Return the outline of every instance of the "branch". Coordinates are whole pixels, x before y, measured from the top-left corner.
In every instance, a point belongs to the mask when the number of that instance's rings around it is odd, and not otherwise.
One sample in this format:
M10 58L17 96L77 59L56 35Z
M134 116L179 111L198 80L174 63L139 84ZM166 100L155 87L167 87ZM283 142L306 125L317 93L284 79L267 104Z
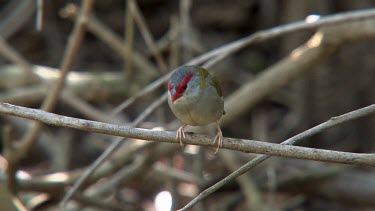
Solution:
M324 16L317 21L312 23L308 23L304 21L301 21L288 24L257 32L214 49L194 58L183 65L198 65L209 60L211 60L204 65L208 66L212 66L228 56L250 45L250 44L262 42L287 34L303 30L313 30L323 26L328 26L336 24L367 19L375 17L375 9L369 9L365 10L360 10L353 12L348 12ZM115 109L114 113L121 111L132 103L137 99L155 90L162 85L165 84L173 72L172 70L170 73L166 74L147 86L143 89L120 105ZM346 30L352 26L352 25L345 27L345 32L349 33L353 32L359 38L368 37L368 35L361 35L362 30ZM367 25L366 29L374 31L371 23L363 23ZM355 35L349 38L355 38ZM224 118L223 121L227 122Z
M117 136L160 142L175 143L180 143L176 140L174 132L160 131L155 131L131 127L80 119L55 114L36 109L32 109L13 105L6 103L0 103L0 113L15 116L36 120L50 125L66 127L87 131ZM283 145L264 142L251 140L230 138L223 138L223 148L250 153L264 154L290 158L305 159L320 161L348 164L375 166L375 155L371 154L366 154L343 152L294 146ZM358 118L375 112L375 103L373 105L336 117L293 138L288 143L311 136L326 129L350 120ZM216 147L212 141L212 137L194 134L187 134L186 139L183 141L187 144Z

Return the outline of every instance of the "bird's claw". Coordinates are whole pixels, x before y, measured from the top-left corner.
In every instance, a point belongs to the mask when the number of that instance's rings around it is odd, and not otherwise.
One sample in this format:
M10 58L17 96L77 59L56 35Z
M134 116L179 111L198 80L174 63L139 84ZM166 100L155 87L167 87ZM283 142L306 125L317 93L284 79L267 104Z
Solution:
M217 135L216 135L214 140L213 142L214 144L217 140L218 141L217 150L216 148L215 155L218 151L220 147L221 148L223 144L223 140L222 139L223 137L222 132L218 123L217 121L217 131L218 129Z
M187 138L186 137L184 129L187 125L183 124L185 125L183 125L177 130L176 135L176 139L180 141L181 148L183 145L183 139Z

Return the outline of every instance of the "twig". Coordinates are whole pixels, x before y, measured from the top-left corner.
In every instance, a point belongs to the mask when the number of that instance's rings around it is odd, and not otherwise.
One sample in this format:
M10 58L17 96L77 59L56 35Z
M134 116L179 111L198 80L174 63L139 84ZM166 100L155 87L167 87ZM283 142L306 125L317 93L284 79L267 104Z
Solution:
M182 46L186 46L185 48L181 48L182 52L182 59L184 62L191 58L192 56L191 50L189 46L190 41L191 43L192 37L190 36L194 35L191 33L193 32L191 28L190 17L189 13L192 5L192 1L190 0L181 0L180 3L180 24L179 31L180 41L182 45Z
M294 145L303 140L327 129L343 123L369 115L375 112L375 104L369 106L332 118L329 120L316 126L301 133L297 135L292 137L281 143L283 145ZM207 189L202 192L190 202L180 210L186 210L192 207L197 203L220 188L224 185L229 182L253 168L257 165L272 156L270 155L261 155L247 163L240 168L229 175L214 185ZM375 164L375 159L369 163ZM375 154L369 155L374 158Z
M170 29L167 35L168 41L170 42L169 47L169 56L168 60L169 68L173 69L174 68L178 67L180 55L180 53L179 49L180 45L178 40L179 30L179 24L178 17L174 16L173 15L170 19Z
M149 162L148 161L147 157L149 156L142 154L144 155L139 155L134 159L133 163L124 168L121 169L115 174L105 183L103 183L99 184L99 187L94 187L94 190L90 191L89 192L88 194L91 198L91 196L96 197L102 197L104 196L113 190L120 187L121 184L124 184L133 179L137 176L141 176L138 174L144 169L144 165Z
M63 102L64 102L75 109L81 113L85 116L93 120L111 123L120 123L120 118L109 116L103 112L101 110L97 109L85 101L69 92L65 91L63 91L61 95L61 98Z
M375 15L375 9L368 9L364 10L353 11L329 15L322 17L318 20L316 22L308 23L305 21L300 21L276 27L267 30L259 31L251 35L245 37L212 50L206 53L191 60L188 64L194 65L195 64L199 64L211 58L224 53L230 55L235 52L253 43L257 43L261 42L294 32L304 30L313 30L323 26L327 26L352 21L356 21L374 17Z
M7 160L6 173L6 182L8 191L13 194L16 194L17 188L16 174L17 168L16 158L16 154L12 143L11 133L12 129L10 125L6 125L3 129L3 136L4 156Z
M151 53L155 58L156 62L161 70L165 73L168 71L168 68L165 61L157 47L154 40L152 35L140 10L138 6L136 1L128 1L131 8L131 11L137 24L142 35Z
M255 33L212 50L199 56L194 58L188 62L183 65L197 65L202 63L213 58L215 59L211 62L205 65L211 66L237 51L251 44L261 42L294 32L304 30L312 30L324 26L332 25L352 21L356 21L374 17L375 15L375 9L368 9L366 10L361 10L353 12L348 12L331 15L329 15L322 17L317 21L312 23L308 23L304 21L301 21L280 26L272 28L267 30L259 31ZM140 91L135 95L116 108L115 111L118 112L127 107L137 99L147 94L156 89L165 83L169 78L173 72L173 71L161 77L157 80L153 82ZM216 60L215 57L220 58Z
M93 187L90 195L98 196L100 195L102 196L108 193L112 190L121 187L136 178L139 179L143 178L147 172L149 172L152 167L153 163L159 160L161 156L165 157L169 157L175 154L176 150L176 146L172 147L168 146L165 146L169 144L163 143L159 144L155 144L153 148L147 148L153 152L151 153L147 153L135 155L136 159L133 159L133 164L127 167L121 169L109 179L111 181L104 183L98 183L97 187Z
M16 0L14 1L8 1L9 3L3 8L2 9L0 27L0 34L4 39L8 39L9 38L19 30L22 26L28 22L34 13L36 7L35 6L35 0Z
M141 71L146 74L153 76L155 76L158 72L157 68L150 62L139 53L134 51L130 56L127 52L122 39L118 36L110 29L93 16L87 17L87 24L86 22L87 30L95 35L110 47L117 53L132 60L133 64ZM68 8L63 12L63 16L72 18L76 16L76 9L72 10Z
M239 177L237 178L237 182L239 185L241 190L245 197L247 210L266 210L266 205L262 199L261 194L253 179L250 175L246 175L245 177ZM229 171L233 171L237 170L241 166L236 157L235 154L230 151L225 151L220 154L220 157L223 162L226 166Z
M37 0L37 5L36 22L36 27L37 31L41 31L42 30L43 20L43 10L44 0Z
M160 105L165 102L168 96L167 93L164 93L156 100L150 105L133 121L132 125L136 127L137 126L147 118L156 108L160 107Z
M168 180L172 179L176 180L190 183L197 184L203 183L204 179L203 181L202 177L195 174L178 169L168 166L164 164L159 163L155 163L151 172L150 173L151 175L155 175L164 176L168 178Z
M30 74L32 71L30 63L24 58L11 46L0 36L0 53L5 57L14 63L18 65L31 77L36 77L32 74Z
M223 148L239 151L262 154L301 159L306 159L329 162L348 164L375 166L375 154L369 154L353 153L319 149L314 149L303 147L286 145L314 135L324 130L339 124L361 117L368 115L375 112L375 104L367 107L333 118L325 123L317 126L288 140L283 145L258 141L230 138L223 138ZM66 127L87 131L105 134L146 140L159 142L176 143L180 142L176 140L174 132L160 131L154 131L150 130L93 121L69 117L55 114L36 109L32 109L13 105L6 103L0 103L0 113L15 116L36 120L50 125ZM215 147L211 137L195 134L187 134L184 142L188 144Z
M0 94L0 101L20 105L27 105L39 103L42 101L47 94L50 87L49 85L55 83L60 74L60 70L49 67L34 65L32 67L32 75L37 75L39 78L31 77L27 77L24 69L20 68L16 65L10 65L6 66L2 66L0 72L0 89L7 90ZM110 101L113 99L130 95L129 86L122 79L123 74L119 72L110 72L98 73L79 71L70 71L66 79L66 84L63 92L69 92L70 95L75 95L85 100L85 101L96 102Z
M131 2L135 1L133 0L128 0L126 2L125 27L124 35L125 33L125 39L124 48L126 52L123 53L123 59L125 63L124 69L126 77L129 83L132 81L133 74L132 65L132 60L134 49L133 50L134 38L134 18L132 12L133 8L131 6Z
M156 89L161 85L164 84L166 78L169 78L173 71L161 77L155 81L148 85L143 89L139 92L130 98L129 98L114 109L111 113L111 115L115 115L120 112L127 107L132 104L135 100L144 95Z
M117 204L110 201L108 202L104 201L104 200L92 197L88 197L78 194L73 198L85 206L91 207L94 209L106 210L117 211L122 211L127 210L126 207L127 209L126 205L122 204Z

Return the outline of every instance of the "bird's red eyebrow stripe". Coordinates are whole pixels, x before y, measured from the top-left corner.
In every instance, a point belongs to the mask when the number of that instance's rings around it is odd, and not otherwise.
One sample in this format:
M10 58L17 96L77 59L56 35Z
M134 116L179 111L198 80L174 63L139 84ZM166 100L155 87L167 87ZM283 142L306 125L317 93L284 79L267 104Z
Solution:
M172 102L173 102L178 99L178 98L182 96L182 95L185 90L183 88L191 79L193 75L193 73L190 73L186 76L185 76L181 83L176 87L176 92L172 98ZM170 85L169 83L168 85Z
M194 74L190 73L186 76L185 77L180 84L178 88L178 91L182 91L182 87L184 86L189 82L193 75Z

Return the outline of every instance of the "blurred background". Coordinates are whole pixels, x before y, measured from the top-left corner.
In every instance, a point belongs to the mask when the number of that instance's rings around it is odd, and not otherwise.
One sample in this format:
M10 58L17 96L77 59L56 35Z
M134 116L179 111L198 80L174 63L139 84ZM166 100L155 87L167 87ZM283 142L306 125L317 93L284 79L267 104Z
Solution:
M310 15L321 16L349 11L373 8L375 1L325 0L310 1L288 0L279 1L203 0L199 1L151 0L125 1L95 1L85 35L72 64L63 92L52 112L68 116L120 124L129 124L166 91L165 85L137 100L119 113L113 114L114 109L148 85L173 69L208 51L256 32L296 21L303 21ZM253 158L254 154L221 150L214 155L214 149L192 146L181 148L178 144L150 143L139 140L128 140L101 166L96 174L69 204L68 210L167 210L180 208L198 194ZM238 117L229 121L222 127L224 136L280 143L290 137L336 116L375 103L375 44L373 35L338 44L317 61L304 68L309 70L261 99ZM199 210L375 210L375 171L371 168L274 157L268 160L235 181L229 183L193 208ZM27 0L0 1L0 101L39 109L58 75L81 1L43 1L42 30L36 30L37 1ZM2 153L0 195L4 203L0 203L0 210L7 210L6 203L12 191L16 192L19 200L31 210L55 210L65 192L83 172L110 144L114 137L58 127L43 126L34 143L16 164L18 182L11 192L5 182L7 157L5 140L8 133L14 146L22 140L32 126L30 120L1 115L0 123L3 133L0 149ZM220 79L225 98L251 81L305 44L317 32L306 30L291 33L248 46L213 65L209 70ZM316 148L362 153L374 153L375 119L372 115L330 129L304 141L303 145ZM139 127L158 130L174 130L182 124L173 116L166 103L162 103ZM133 3L143 22L129 14L129 2ZM154 50L144 40L145 30L150 32L154 42ZM116 180L115 186L108 184ZM276 81L269 81L271 87Z

